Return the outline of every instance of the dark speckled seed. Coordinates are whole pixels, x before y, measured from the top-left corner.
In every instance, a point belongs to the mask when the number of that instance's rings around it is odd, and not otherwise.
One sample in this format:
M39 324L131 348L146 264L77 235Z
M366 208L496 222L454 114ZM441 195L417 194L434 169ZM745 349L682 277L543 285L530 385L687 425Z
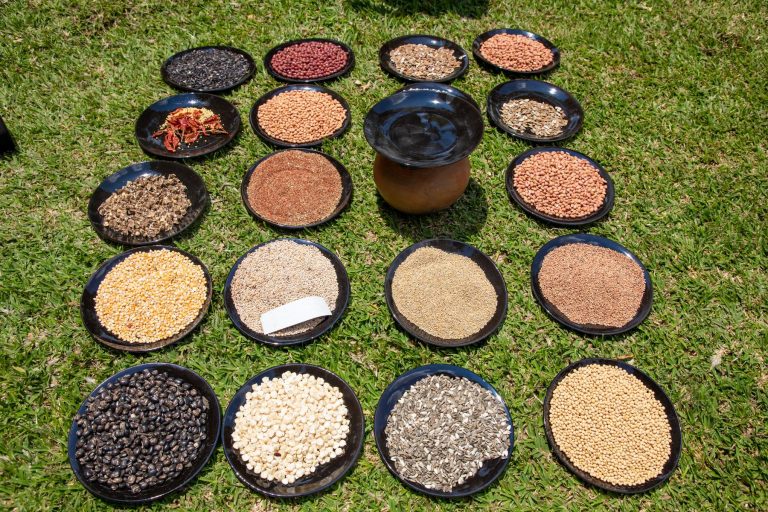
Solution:
M169 78L173 81L191 89L200 90L213 90L231 87L245 77L250 69L247 59L239 53L224 49L195 49L173 60L166 68Z

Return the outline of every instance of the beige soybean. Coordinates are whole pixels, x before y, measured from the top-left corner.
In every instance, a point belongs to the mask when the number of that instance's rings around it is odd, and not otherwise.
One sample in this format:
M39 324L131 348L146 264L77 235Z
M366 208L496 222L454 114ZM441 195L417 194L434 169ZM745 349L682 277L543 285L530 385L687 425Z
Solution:
M299 144L316 141L329 136L342 127L348 114L342 104L330 95L319 91L297 90L291 90L277 94L258 107L257 116L259 125L269 136L282 141Z

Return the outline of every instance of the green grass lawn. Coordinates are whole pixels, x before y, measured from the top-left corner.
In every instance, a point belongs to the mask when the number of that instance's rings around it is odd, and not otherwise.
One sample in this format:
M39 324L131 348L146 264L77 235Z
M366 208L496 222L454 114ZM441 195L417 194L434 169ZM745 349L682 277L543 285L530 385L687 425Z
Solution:
M550 509L683 510L768 509L768 305L768 201L768 86L768 6L762 1L533 1L521 2L379 0L166 2L15 1L0 0L0 110L22 150L0 163L0 510L110 510L78 484L67 463L66 442L70 423L83 398L102 380L125 367L148 361L174 362L196 370L212 384L224 407L245 380L270 366L295 361L320 364L342 375L359 394L370 430L378 396L396 376L418 365L441 362L465 366L489 380L507 400L518 437L509 469L495 485L467 502L432 500L407 490L382 466L369 431L363 456L351 474L328 492L299 502L274 502L253 494L237 481L220 450L190 488L151 507L184 510L537 510ZM302 36L330 36L349 43L357 54L353 74L330 85L350 102L354 122L348 134L323 146L351 172L356 190L350 208L333 224L299 234L337 251L351 276L353 300L341 324L329 335L305 347L280 350L250 342L237 332L225 313L221 291L231 266L250 246L285 234L251 219L240 201L240 181L250 164L271 151L246 126L232 146L190 164L205 180L213 202L201 225L175 242L207 263L216 288L212 306L199 331L177 346L144 357L112 352L91 339L79 320L79 298L86 280L101 262L122 250L97 238L85 212L90 193L104 177L131 163L148 159L134 141L134 120L147 105L175 92L162 82L158 68L166 57L181 49L202 44L232 44L252 53L259 65L254 79L227 97L239 107L243 121L255 99L278 85L265 71L260 59L276 43ZM537 249L551 238L572 231L541 226L509 203L502 181L507 164L529 146L489 127L471 158L473 181L466 195L447 212L418 218L399 215L381 205L372 180L373 152L361 133L366 110L401 85L378 69L377 50L386 39L409 33L435 33L469 48L476 35L493 27L521 27L545 35L562 49L562 65L548 80L573 92L587 112L582 132L566 145L600 161L616 181L617 200L610 218L589 231L618 241L637 254L650 270L655 287L655 306L647 321L628 335L605 339L584 337L560 328L536 304L529 289L529 266ZM594 356L627 358L658 381L674 402L681 420L684 446L679 468L664 486L643 496L621 497L585 487L552 458L542 426L542 400L550 380L571 361ZM416 240L445 235L476 245L497 261L509 288L509 313L502 330L481 347L439 351L413 341L395 327L383 299L383 275L396 254ZM453 84L483 103L487 92L506 78L480 70L473 60L468 73Z

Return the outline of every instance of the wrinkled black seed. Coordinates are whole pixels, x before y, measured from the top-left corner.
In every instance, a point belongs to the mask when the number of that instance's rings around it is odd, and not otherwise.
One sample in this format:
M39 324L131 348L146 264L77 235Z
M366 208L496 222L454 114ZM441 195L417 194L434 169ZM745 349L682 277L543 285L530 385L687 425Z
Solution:
M170 80L191 89L210 90L230 87L245 77L249 70L248 62L243 55L229 50L221 49L195 49L173 60L166 68ZM178 385L184 384L181 382L174 382Z

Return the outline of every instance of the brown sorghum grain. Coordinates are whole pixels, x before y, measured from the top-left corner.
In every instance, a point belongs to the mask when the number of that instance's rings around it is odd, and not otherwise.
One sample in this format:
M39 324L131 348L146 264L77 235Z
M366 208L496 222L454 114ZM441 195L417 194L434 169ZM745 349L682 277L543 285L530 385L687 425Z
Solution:
M538 282L544 298L553 305L571 321L577 324L616 327L624 326L635 316L640 306L645 290L644 271L635 262L617 251L584 243L572 243L554 249L544 257L538 276Z
M621 368L603 364L591 364L574 370L564 377L553 391L550 402L549 421L555 443L574 465L592 476L615 485L626 486L639 485L661 474L671 452L671 428L662 404L655 398L654 393L637 378Z
M499 67L513 71L528 72L539 70L552 63L554 54L543 44L524 35L499 33L484 41L480 47L480 53L486 60Z
M451 75L462 63L454 56L454 52L448 48L435 48L422 44L403 44L391 50L389 55L393 68L399 73L408 77L424 80L439 80Z
M553 137L559 135L568 124L568 120L559 106L554 106L546 102L523 98L509 100L504 103L500 110L501 119L504 124L516 132L523 133L529 132L539 137Z
M303 90L290 90L281 93L269 99L258 108L257 115L259 125L267 134L275 139L296 144L312 142L329 136L342 127L347 115L346 111L342 104L329 94L323 92Z

